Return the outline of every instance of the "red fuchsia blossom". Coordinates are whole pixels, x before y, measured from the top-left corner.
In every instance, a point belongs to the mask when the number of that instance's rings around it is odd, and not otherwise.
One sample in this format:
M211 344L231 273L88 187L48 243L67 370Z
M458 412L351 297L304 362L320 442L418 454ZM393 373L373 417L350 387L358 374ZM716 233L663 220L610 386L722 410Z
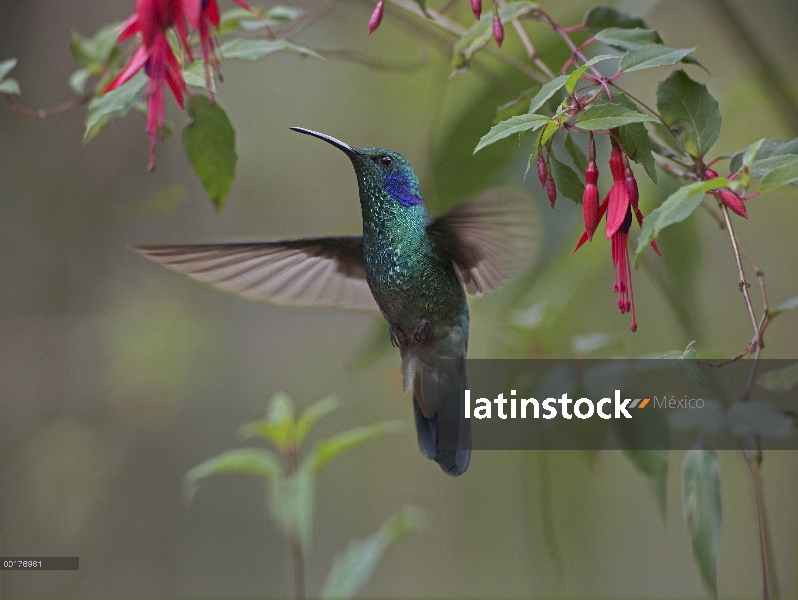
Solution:
M638 191L637 184L627 158L617 141L613 138L610 162L613 184L602 203L598 206L596 224L606 214L606 238L612 240L612 259L614 271L614 280L613 289L618 295L618 307L622 315L631 311L631 331L636 331L637 327L634 304L631 266L628 249L628 235L632 220L632 211L636 215L638 223L642 227L643 216L638 207ZM592 214L590 224L586 216L586 229L575 247L574 252L593 236L588 233L588 227L592 225ZM656 244L652 241L651 246L659 254ZM589 180L590 163L586 175L586 181Z
M479 20L481 16L482 8L482 0L471 0L471 8L474 15L477 20Z
M546 182L548 178L548 174L547 165L545 160L542 155L542 149L538 155L536 164L537 170L537 174L543 190L546 186Z
M182 0L184 7L184 13L189 25L198 32L206 74L207 88L211 88L210 70L213 69L221 81L221 75L219 69L219 61L216 55L216 51L218 47L218 42L213 32L219 26L221 17L217 0ZM243 0L232 0L246 10L251 10L250 6ZM190 57L191 53L188 43L184 43Z
M598 177L598 171L595 159L595 144L592 132L590 134L588 148L588 164L585 174L586 185L583 195L583 216L587 238L590 242L600 220L599 209L599 196L597 187Z
M372 34L376 30L380 24L383 16L384 8L384 0L379 0L371 16L368 24L367 35L368 36Z
M552 209L554 208L557 195L556 184L550 172L546 181L545 189Z
M103 91L103 94L122 85L143 67L149 79L145 96L148 106L147 124L146 130L151 140L151 148L149 166L150 170L154 170L154 155L156 140L162 133L162 129L165 119L164 83L168 84L180 108L184 109L183 96L187 88L181 74L180 67L167 38L167 30L174 26L184 44L187 44L187 34L181 0L137 0L135 12L120 28L119 40L123 40L138 32L141 37L141 44L122 71Z
M501 47L504 37L504 29L498 14L498 12L494 11L492 24L493 30L493 36L498 46Z
M709 193L713 194L719 202L724 204L735 213L744 218L748 218L747 211L741 198L731 190L727 188L717 190L711 190ZM707 167L704 172L704 180L710 180L718 177L718 173Z

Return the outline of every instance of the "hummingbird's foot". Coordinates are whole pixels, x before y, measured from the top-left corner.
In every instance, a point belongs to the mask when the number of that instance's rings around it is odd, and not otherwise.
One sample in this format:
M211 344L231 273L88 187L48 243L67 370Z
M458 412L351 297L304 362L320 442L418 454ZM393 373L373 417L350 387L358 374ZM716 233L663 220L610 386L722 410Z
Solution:
M414 337L417 342L421 343L425 343L429 340L431 327L429 322L426 318L419 323L414 332Z
M406 337L403 331L398 327L394 325L390 325L390 336L391 342L394 347L407 346L408 342Z

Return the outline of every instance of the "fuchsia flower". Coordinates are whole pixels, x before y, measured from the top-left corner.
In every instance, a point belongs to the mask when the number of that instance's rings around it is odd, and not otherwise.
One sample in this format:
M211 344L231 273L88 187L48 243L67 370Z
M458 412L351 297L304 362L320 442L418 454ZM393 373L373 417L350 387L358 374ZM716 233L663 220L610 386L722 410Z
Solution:
M482 8L482 0L471 0L471 8L473 13L477 20L479 20L481 16Z
M181 0L136 0L135 13L120 28L119 40L123 40L138 32L141 36L141 44L122 71L103 91L103 94L122 85L143 67L149 79L148 87L145 93L148 106L148 113L146 130L151 140L151 148L149 166L150 170L154 170L154 155L156 140L162 133L162 129L165 119L164 83L168 84L180 108L184 108L183 96L186 90L186 85L181 74L180 67L167 38L167 30L174 25L184 45L188 42Z
M379 26L381 22L383 16L384 8L384 0L379 0L377 4L374 9L369 21L367 31L367 36L371 35Z
M186 18L190 27L198 31L206 73L207 87L211 87L210 70L212 67L221 80L219 68L219 61L216 55L218 43L212 29L218 28L221 17L217 0L183 0L184 10ZM250 6L243 0L232 0L246 10L251 10ZM190 57L190 49L187 43L184 44Z
M744 218L748 218L746 209L742 199L730 189L725 188L718 190L711 190L710 193L714 195L717 199L738 215ZM718 177L718 173L707 167L704 172L704 179L709 180Z
M503 25L499 17L498 12L494 11L492 25L493 32L493 36L496 42L498 47L501 47L504 37L504 30Z
M637 326L634 305L631 264L629 260L628 237L633 211L642 229L643 216L638 207L639 194L637 184L625 153L613 138L610 165L613 181L613 185L601 204L597 206L598 200L597 188L593 191L597 181L598 173L595 163L595 149L591 139L589 150L589 162L586 174L586 186L583 198L584 207L585 229L573 252L577 250L587 241L591 239L599 221L606 214L606 238L612 240L612 259L614 270L614 280L613 289L618 295L618 308L622 314L631 312L631 330L636 332ZM660 254L655 242L651 241L651 245L656 252ZM585 205L589 201L591 206Z

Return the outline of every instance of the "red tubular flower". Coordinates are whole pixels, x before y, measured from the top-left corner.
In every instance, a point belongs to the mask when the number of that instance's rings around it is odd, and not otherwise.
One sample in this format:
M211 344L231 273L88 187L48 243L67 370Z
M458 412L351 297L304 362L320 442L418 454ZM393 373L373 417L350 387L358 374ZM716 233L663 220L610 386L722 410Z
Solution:
M217 0L182 0L184 7L184 14L190 26L198 31L200 38L203 60L205 66L207 87L211 88L210 70L213 69L221 80L221 75L219 69L219 61L216 55L216 51L218 47L218 42L213 32L219 25L221 17ZM251 10L250 6L243 0L232 0L246 10ZM190 56L190 49L186 40L184 43Z
M547 179L545 187L548 199L553 210L557 196L556 184L550 172Z
M710 191L717 199L738 215L744 218L748 218L745 206L741 198L731 190L726 188L719 190L714 190ZM707 167L704 172L704 179L709 180L718 177L718 174L713 170Z
M372 34L376 30L380 24L383 16L384 8L384 0L379 0L371 16L368 24L367 35L368 36Z
M471 0L471 8L473 13L477 20L479 20L481 16L482 8L482 0Z
M629 260L628 247L628 234L632 219L632 211L627 207L627 214L624 220L612 236L612 258L614 270L614 281L613 290L618 293L618 307L622 315L631 311L631 331L636 332L637 326L634 305L631 265Z
M583 195L583 214L587 239L592 241L592 236L596 229L600 218L599 213L599 196L597 187L598 177L598 171L595 159L595 142L591 131L588 146L588 165L585 174L586 185Z
M170 27L175 26L180 37L187 40L181 0L136 0L136 13L120 26L120 39L124 39L138 32L141 36L141 44L122 71L103 91L103 94L122 85L143 67L149 79L148 85L145 95L148 105L148 113L146 130L151 140L149 168L154 170L154 155L156 140L161 133L165 118L164 83L168 84L180 108L184 109L183 95L186 90L186 85L182 77L179 64L168 41L167 32Z
M536 164L537 168L537 172L539 180L543 189L546 187L546 182L548 178L548 172L546 162L542 155L542 150L538 155Z
M498 14L498 12L494 11L492 24L493 28L493 36L498 46L501 47L504 37L504 29Z

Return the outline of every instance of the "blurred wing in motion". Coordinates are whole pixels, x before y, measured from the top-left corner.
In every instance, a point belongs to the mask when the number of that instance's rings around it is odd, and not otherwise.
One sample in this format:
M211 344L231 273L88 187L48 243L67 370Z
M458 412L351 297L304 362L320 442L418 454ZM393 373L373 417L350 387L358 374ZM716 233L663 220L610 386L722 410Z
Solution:
M427 228L438 250L451 258L468 294L478 296L496 289L527 267L531 266L536 259L540 235L533 216L532 202L517 188L502 188L486 192L474 200L460 204L444 215L434 220Z
M200 245L146 246L133 248L144 256L198 280L251 299L303 306L323 306L363 310L379 310L366 281L364 266L362 237L351 236L250 243L204 244Z

